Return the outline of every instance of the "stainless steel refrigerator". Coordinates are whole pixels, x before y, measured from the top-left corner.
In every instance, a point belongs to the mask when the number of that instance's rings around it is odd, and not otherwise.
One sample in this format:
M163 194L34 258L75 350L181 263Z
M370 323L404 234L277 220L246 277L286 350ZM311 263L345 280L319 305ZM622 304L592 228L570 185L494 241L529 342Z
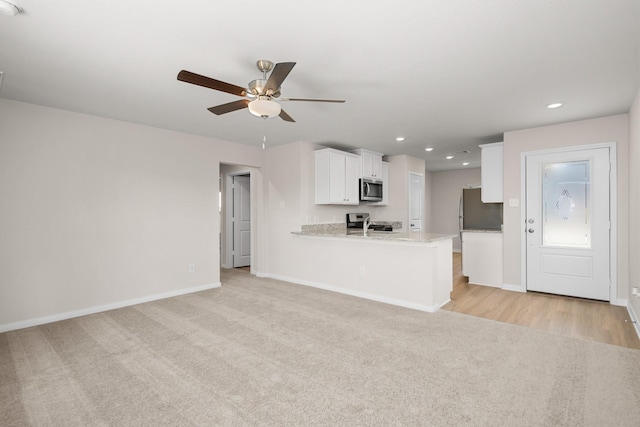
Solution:
M481 188L469 188L463 189L460 201L460 212L459 217L461 230L501 230L503 221L503 203L482 203L481 198Z

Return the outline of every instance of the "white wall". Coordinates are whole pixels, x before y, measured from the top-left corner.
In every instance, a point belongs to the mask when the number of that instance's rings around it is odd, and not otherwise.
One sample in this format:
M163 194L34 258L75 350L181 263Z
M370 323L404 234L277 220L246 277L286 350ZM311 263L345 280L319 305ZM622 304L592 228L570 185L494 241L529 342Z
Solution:
M455 234L458 236L453 239L453 247L454 251L461 251L461 245L459 235L459 205L463 187L467 188L480 186L481 182L481 168L473 168L469 169L461 169L446 171L431 172L431 186L430 215L434 232L448 234Z
M524 196L521 192L521 153L530 151L617 141L618 228L617 243L618 264L616 268L618 285L617 290L617 299L626 299L628 294L629 264L629 144L628 136L629 129L628 114L613 116L504 133L504 201L513 198L522 201ZM521 287L521 209L506 206L504 210L504 280L506 286Z
M629 264L629 288L633 287L640 287L640 195L640 154L640 90L635 98L629 114L629 159L630 171L629 204L630 208L629 213L630 220L629 235L629 259L631 260ZM632 297L629 290L629 303L637 318L640 316L640 297ZM640 326L636 325L637 330L640 331Z
M0 326L19 325L38 319L170 293L219 284L219 246L218 179L220 162L262 166L263 152L259 149L227 142L29 104L0 99L0 288ZM188 264L196 263L196 272L188 274Z

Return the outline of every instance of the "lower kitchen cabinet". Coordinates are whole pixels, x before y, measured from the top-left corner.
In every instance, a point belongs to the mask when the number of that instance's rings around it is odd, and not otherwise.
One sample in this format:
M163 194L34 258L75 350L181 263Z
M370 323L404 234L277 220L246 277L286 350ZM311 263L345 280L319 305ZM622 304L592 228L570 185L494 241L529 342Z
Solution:
M503 287L503 236L501 232L497 231L472 230L462 232L462 265L463 275L469 277L469 283L473 284L499 287Z

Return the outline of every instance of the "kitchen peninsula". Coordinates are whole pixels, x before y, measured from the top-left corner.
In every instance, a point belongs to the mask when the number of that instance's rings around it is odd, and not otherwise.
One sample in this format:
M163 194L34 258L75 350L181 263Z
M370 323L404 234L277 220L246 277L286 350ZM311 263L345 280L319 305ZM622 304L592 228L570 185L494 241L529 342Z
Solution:
M375 232L348 234L344 228L334 227L328 224L313 226L303 226L302 231L293 233L300 266L297 270L296 278L280 277L282 279L297 283L432 313L449 301L452 288L452 235L414 232Z

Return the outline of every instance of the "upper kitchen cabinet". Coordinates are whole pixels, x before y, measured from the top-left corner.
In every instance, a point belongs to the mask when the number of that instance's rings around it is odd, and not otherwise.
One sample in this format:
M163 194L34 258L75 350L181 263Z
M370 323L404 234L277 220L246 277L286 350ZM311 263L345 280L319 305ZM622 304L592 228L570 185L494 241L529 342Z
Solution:
M389 163L383 161L381 165L381 178L383 182L383 192L382 201L370 203L370 205L377 206L387 206L389 197L388 198L389 190Z
M358 182L360 174L360 160L359 156L349 153L327 148L319 150L314 152L315 158L315 204L332 204L355 205L359 205Z
M373 178L382 179L382 159L383 155L380 153L365 149L358 149L352 151L360 156L361 170L361 178Z
M503 142L487 144L480 145L481 151L481 186L482 184L481 197L483 203L503 203Z

